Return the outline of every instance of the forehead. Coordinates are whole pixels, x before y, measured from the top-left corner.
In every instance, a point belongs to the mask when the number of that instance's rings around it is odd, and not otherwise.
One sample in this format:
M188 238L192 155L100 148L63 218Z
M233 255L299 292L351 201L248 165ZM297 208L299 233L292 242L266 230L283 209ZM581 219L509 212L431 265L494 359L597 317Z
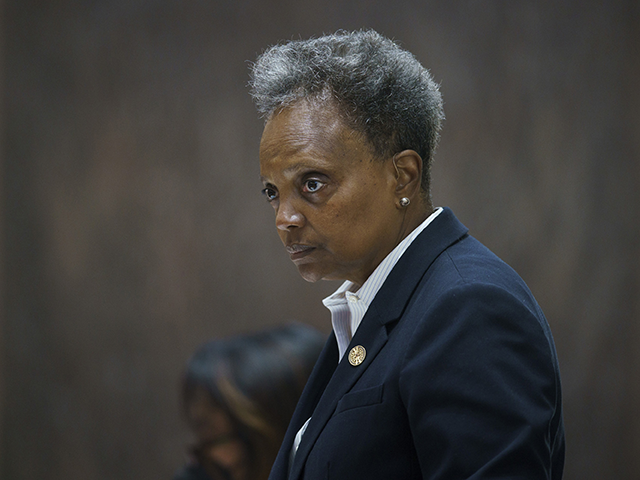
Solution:
M330 105L320 106L311 105L306 102L300 102L278 112L268 120L265 126L260 145L260 157L261 165L276 158L284 158L309 156L321 158L340 157L357 152L369 154L369 148L360 134L345 125L338 112L337 108Z

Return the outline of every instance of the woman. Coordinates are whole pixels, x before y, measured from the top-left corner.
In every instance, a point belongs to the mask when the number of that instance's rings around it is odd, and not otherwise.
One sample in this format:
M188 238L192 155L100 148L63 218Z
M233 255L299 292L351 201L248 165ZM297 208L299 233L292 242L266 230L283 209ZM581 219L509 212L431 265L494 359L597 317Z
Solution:
M559 479L563 475L564 447L559 369L550 329L537 303L519 275L472 237L448 208L433 208L430 169L443 117L441 93L427 70L407 51L373 31L341 32L309 40L290 41L270 48L259 57L252 70L252 95L266 122L260 145L260 169L266 198L275 211L276 228L286 250L305 281L345 280L341 287L323 302L331 312L333 332L303 393L270 476L271 480L345 478L388 479L512 478Z
M188 423L198 440L190 451L194 460L175 475L174 480L212 479L239 480L259 480L266 479L300 394L326 338L317 331L301 324L290 324L254 334L242 335L211 341L201 346L189 360L182 381L183 404Z

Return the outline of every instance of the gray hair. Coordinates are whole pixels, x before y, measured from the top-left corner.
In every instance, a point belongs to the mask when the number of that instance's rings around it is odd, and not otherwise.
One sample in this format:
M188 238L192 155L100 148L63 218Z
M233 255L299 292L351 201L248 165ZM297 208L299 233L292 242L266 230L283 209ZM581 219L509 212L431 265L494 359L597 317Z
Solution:
M331 99L336 103L343 121L354 130L362 133L380 159L388 158L405 149L415 150L423 159L422 189L428 194L430 190L430 168L438 141L444 114L439 89L428 70L409 52L401 48L395 43L372 30L351 32L341 31L314 39L290 41L267 48L252 66L250 86L252 96L260 114L267 119L280 110L302 99L324 102Z

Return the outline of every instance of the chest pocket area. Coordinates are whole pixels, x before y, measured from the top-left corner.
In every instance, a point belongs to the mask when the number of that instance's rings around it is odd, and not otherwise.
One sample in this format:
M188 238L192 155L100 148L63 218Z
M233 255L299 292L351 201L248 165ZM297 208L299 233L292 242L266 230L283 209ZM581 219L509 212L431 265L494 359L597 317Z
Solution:
M335 415L348 410L374 405L382 403L383 397L383 384L362 390L355 391L345 394L338 403L336 408Z

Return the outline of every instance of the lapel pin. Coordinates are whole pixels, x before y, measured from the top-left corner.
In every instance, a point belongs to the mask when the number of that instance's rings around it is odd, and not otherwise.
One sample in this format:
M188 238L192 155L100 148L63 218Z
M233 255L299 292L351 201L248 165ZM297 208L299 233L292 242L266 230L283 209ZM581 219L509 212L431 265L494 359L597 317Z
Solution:
M358 366L364 362L366 355L366 351L364 347L360 345L357 345L350 350L348 358L349 362L352 366Z

